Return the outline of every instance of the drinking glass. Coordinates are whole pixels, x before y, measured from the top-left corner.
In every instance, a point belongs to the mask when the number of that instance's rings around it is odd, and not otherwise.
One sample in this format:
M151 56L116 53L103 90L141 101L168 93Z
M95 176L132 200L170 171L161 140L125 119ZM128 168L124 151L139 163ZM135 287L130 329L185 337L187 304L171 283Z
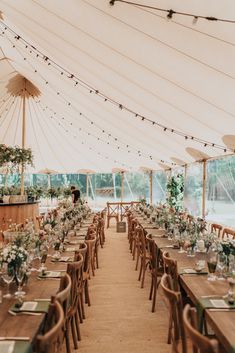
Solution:
M16 268L15 275L18 282L18 288L15 294L18 297L22 297L26 294L22 289L24 280L26 275L27 269L26 265L24 263Z
M225 278L224 276L227 265L227 256L223 253L219 253L218 255L217 262L216 271L218 274L217 279L220 280L225 280Z
M9 267L7 263L5 263L2 265L1 272L3 280L7 285L7 293L4 295L2 296L5 298L10 298L13 296L10 293L10 283L13 281L14 277L14 273L13 269Z
M178 241L179 241L180 251L179 249L178 253L185 253L185 250L183 248L185 242L185 238L183 234L181 234Z
M216 280L216 276L214 274L216 270L217 262L217 257L218 255L214 248L210 248L207 255L207 261L208 269L209 273L208 278L209 281L213 281Z
M37 258L36 256L35 249L31 249L29 252L27 260L30 271L37 271L37 270L34 266L33 268L33 263L36 258Z

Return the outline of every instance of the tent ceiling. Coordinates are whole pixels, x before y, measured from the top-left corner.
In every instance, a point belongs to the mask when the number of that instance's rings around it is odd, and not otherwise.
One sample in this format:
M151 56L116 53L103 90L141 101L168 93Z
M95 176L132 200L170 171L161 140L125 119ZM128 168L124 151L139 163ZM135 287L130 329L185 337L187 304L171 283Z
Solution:
M212 157L227 154L221 150L200 144L184 135L196 137L226 147L226 141L223 136L232 134L235 127L235 82L235 25L225 23L200 20L194 26L191 19L177 16L167 22L163 14L117 3L112 8L107 0L16 0L0 0L0 8L4 23L49 58L61 66L60 72L47 60L43 60L19 39L17 40L1 23L0 88L0 141L9 144L21 144L21 98L9 96L7 87L15 75L26 77L41 93L40 97L30 97L27 102L26 114L27 126L27 146L32 147L35 157L35 171L48 168L65 172L75 172L79 169L89 169L109 172L114 168L137 170L143 165L152 170L171 167L173 162L179 164L193 162L197 157L188 151L199 150L200 154ZM216 1L212 1L180 0L158 0L159 7L223 18L235 17L235 4L233 0ZM63 68L109 97L137 113L138 117L107 102L94 93L90 92L64 73ZM140 118L139 114L181 133L182 137ZM155 0L139 0L150 5L156 4Z

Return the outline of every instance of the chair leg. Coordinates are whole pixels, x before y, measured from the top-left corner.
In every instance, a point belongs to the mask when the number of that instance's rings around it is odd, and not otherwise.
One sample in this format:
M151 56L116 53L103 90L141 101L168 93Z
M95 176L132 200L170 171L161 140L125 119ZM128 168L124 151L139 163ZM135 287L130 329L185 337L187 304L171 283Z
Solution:
M143 272L141 283L141 288L144 288L145 275L146 271L146 266L144 263L142 267L144 269L142 270Z
M142 272L143 263L141 258L140 268L138 280L140 281L141 280Z
M87 306L91 306L90 298L89 293L88 285L88 281L87 279L84 286L85 298L85 303L86 303L89 305Z
M93 258L91 262L91 265L92 275L95 276L95 259Z
M96 250L96 258L95 256L96 260L96 267L98 270L99 266L98 255L98 247Z
M77 337L76 333L75 324L74 320L75 321L74 317L72 317L71 320L71 328L73 341L74 347L74 349L78 349Z
M83 316L81 306L81 298L79 295L78 309L78 314L80 322L81 323L83 323Z
M154 281L153 291L152 306L152 312L155 312L156 300L157 291L158 287L157 278L154 278L153 283Z
M83 288L80 296L81 300L80 298L81 304L81 308L82 316L83 320L86 319L85 312L84 301Z
M137 251L136 264L135 270L137 271L138 270L139 258L140 256L139 247L137 247Z
M136 250L136 240L134 239L133 245L133 249L132 253L133 257L133 260L135 260Z
M153 281L154 283L153 276L152 274L151 279L151 284L149 296L149 300L152 300L152 296L154 284Z
M70 341L69 336L69 325L66 321L65 334L66 348L66 352L69 353L71 353Z
M172 326L173 322L172 319L172 315L170 313L169 321L168 334L167 343L170 344L171 344L172 338Z
M78 341L81 341L81 336L79 322L78 314L76 312L75 314L75 318L76 332Z

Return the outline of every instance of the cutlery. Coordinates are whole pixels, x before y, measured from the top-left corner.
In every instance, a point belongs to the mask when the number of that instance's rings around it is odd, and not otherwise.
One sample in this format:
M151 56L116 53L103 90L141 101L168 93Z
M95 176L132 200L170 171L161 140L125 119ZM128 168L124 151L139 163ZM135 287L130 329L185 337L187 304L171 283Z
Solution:
M29 312L23 311L15 312L11 310L8 310L8 313L14 316L16 316L20 314L26 315L37 316L43 315L41 314L43 313Z
M49 299L45 299L37 298L38 299L34 299L34 301L39 302L49 302L52 300L48 298Z
M19 341L29 341L30 339L30 337L17 337L11 336L13 337L8 336L10 337L0 337L0 341L10 340Z
M227 298L227 295L222 296L220 295L203 295L199 298L207 299L205 298L210 298L208 299L213 298L223 298L221 299Z
M223 311L224 312L235 311L235 308L211 308L206 310L209 310L207 311L214 312L219 312Z

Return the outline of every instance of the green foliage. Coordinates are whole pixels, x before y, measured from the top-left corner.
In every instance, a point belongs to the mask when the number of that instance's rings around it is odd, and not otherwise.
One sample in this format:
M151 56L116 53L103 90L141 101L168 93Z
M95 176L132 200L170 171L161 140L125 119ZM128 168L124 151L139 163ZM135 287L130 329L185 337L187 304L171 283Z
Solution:
M169 207L173 208L177 211L178 211L182 210L183 206L183 202L184 184L184 178L182 174L178 174L177 176L173 176L168 179L167 186L167 196L166 200Z
M0 144L0 167L6 166L9 167L10 171L18 170L18 168L22 163L24 166L29 165L33 166L33 159L32 150L28 148L28 149L18 147L18 146L13 147L7 146L3 144Z

